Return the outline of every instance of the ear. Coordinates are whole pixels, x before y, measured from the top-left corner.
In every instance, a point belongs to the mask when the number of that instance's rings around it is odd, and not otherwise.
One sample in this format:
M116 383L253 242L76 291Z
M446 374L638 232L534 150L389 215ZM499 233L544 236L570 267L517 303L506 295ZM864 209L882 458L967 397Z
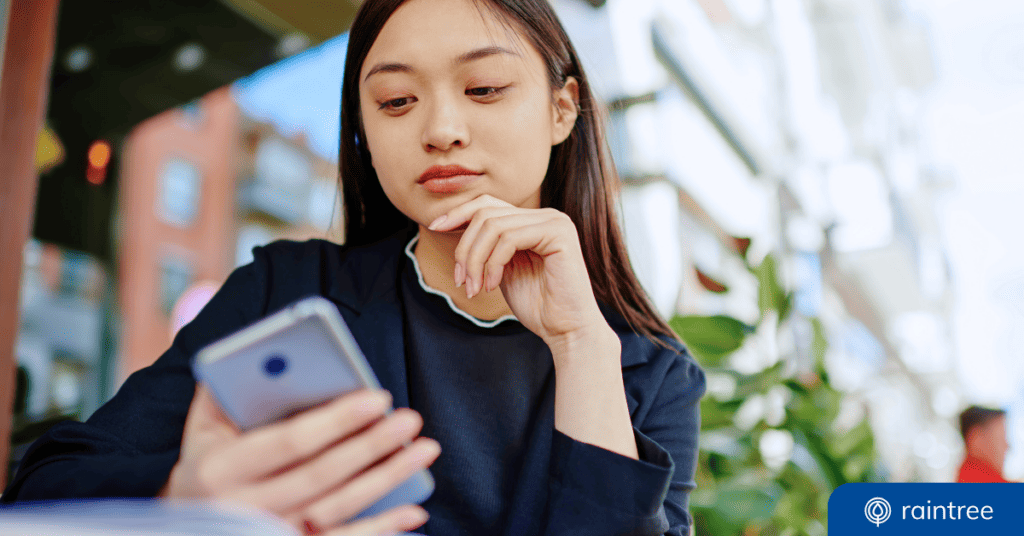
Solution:
M553 106L552 145L558 145L567 139L571 132L579 115L579 82L573 77L568 77L563 87L554 91L553 96Z

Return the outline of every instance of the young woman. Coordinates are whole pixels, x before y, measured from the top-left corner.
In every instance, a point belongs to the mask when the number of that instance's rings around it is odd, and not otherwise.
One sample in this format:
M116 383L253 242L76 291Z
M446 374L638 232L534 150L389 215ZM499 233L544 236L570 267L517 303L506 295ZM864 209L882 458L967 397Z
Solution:
M649 303L630 268L614 213L615 174L605 155L593 97L572 46L546 0L366 0L352 27L343 83L340 171L345 204L346 244L277 242L254 251L254 262L233 272L217 295L154 365L133 375L114 398L86 422L57 426L33 448L3 499L114 496L214 497L266 508L308 531L351 535L415 529L435 535L689 534L688 495L693 488L703 374ZM309 294L325 295L337 305L386 391L357 393L279 423L245 433L236 431L189 372L189 359L201 347ZM350 523L352 516L433 460L436 492L422 507L409 506ZM403 409L381 418L390 404Z

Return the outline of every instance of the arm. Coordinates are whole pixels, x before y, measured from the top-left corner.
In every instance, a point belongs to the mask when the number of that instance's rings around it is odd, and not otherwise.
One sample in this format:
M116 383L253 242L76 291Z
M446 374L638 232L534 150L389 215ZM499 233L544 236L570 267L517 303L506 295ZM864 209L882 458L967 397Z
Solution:
M700 426L700 400L706 389L704 373L684 349L684 353L673 356L648 413L638 427L639 434L652 447L667 453L674 464L674 471L670 480L664 502L665 511L671 528L667 534L681 536L689 534L692 518L689 512L689 494L697 487L694 479L698 455L698 438Z
M591 444L633 459L639 459L626 399L621 366L621 342L613 330L606 324L589 336L570 338L551 345L555 366L555 429L576 440Z
M484 194L451 210L426 227L430 233L458 232L466 224L454 253L454 285L466 285L467 301L482 292L500 288L507 305L525 327L542 339L551 349L555 370L555 430L553 435L548 534L617 534L658 535L672 528L674 535L688 530L687 497L692 485L698 423L698 401L704 390L703 375L680 347L659 353L651 342L627 346L614 335L595 298L575 225L568 216L551 208L521 208ZM641 367L649 377L633 390L656 393L653 403L637 414L641 423L649 412L655 421L649 427L659 437L650 437L630 418L622 371L623 357L644 356L635 362L644 363L654 354L656 365ZM691 383L677 386L666 374L675 361L692 365ZM680 476L673 480L673 457L680 457Z
M688 535L692 521L688 511L688 496L695 486L693 479L697 454L697 437L699 426L699 400L704 391L704 373L685 355L664 349L651 363L633 373L646 369L652 373L630 383L630 387L651 393L651 397L635 411L630 437L639 459L632 459L556 430L552 452L551 499L547 535L577 534ZM579 400L579 405L586 405L588 398Z

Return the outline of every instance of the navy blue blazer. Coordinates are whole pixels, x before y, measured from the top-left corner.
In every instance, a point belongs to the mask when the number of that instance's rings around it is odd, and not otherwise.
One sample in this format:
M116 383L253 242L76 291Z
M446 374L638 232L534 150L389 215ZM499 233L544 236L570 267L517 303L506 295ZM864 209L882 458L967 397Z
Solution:
M373 245L349 247L318 239L305 242L280 241L254 250L254 262L235 270L197 318L179 331L170 348L152 365L131 375L115 396L84 423L67 422L56 425L30 448L0 502L88 497L152 497L162 488L179 456L183 427L195 386L189 362L200 348L292 303L303 296L322 295L335 302L383 387L392 393L396 407L409 407L401 304L396 291L400 256L409 236L400 233ZM627 402L642 460L633 460L555 433L551 445L529 445L527 449L552 449L549 478L535 490L548 496L546 512L510 512L509 520L545 517L522 525L539 528L538 533L553 535L584 534L685 535L689 533L688 495L693 488L699 423L699 400L705 388L703 371L675 340L667 350L632 332L622 318L606 307L602 310L622 341L622 366Z

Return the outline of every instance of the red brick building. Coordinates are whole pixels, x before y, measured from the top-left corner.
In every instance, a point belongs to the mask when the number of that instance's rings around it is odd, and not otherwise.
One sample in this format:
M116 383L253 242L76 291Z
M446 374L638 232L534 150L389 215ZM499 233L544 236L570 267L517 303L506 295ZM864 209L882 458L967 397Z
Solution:
M121 321L116 383L160 356L170 344L172 333L171 312L184 291L202 281L221 284L234 267L246 263L252 247L280 238L304 239L324 236L332 216L336 216L336 166L310 152L302 138L284 139L271 126L244 116L227 88L222 88L187 106L164 113L140 125L126 141L122 156L118 235L119 271L118 275Z

